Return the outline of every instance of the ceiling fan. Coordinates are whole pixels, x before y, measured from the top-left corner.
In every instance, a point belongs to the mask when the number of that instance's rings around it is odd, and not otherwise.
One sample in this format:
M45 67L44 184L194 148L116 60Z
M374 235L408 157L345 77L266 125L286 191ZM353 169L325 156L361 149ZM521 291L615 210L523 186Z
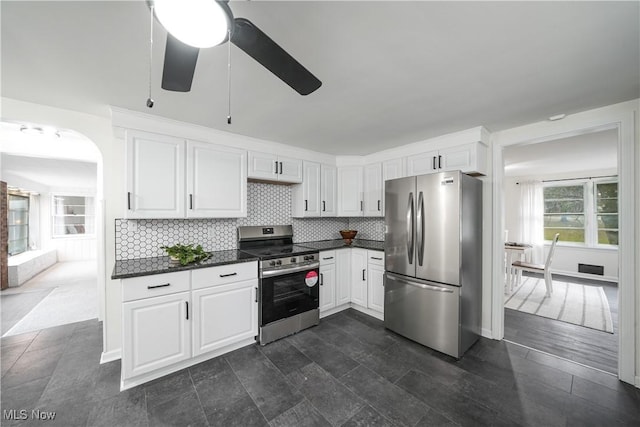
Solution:
M303 96L308 95L319 88L322 82L251 22L244 18L234 18L227 0L191 0L187 1L165 0L147 1L158 19L168 32L165 52L164 67L161 87L166 90L182 92L190 91L199 52L201 48L213 47L230 41Z

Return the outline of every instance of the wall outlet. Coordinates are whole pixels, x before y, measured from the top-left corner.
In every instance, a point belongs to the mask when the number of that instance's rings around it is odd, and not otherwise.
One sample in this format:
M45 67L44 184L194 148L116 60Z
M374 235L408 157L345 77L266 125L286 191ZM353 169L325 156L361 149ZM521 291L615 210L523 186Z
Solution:
M214 228L212 225L207 227L207 238L209 239L213 239L215 233Z
M128 231L133 232L137 232L138 228L138 224L137 221L133 220L129 220L128 222L127 220L127 227Z
M385 224L383 223L377 223L376 226L376 232L379 233L384 233Z

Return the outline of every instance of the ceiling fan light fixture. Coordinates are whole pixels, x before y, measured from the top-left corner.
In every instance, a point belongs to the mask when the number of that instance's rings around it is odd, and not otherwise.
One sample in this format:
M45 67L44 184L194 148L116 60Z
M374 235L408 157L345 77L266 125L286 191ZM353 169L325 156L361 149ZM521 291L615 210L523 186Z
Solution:
M156 17L166 30L183 43L197 48L206 48L218 45L226 41L231 23L231 16L220 3L214 0L185 0L181 1L169 0L155 0L153 4Z

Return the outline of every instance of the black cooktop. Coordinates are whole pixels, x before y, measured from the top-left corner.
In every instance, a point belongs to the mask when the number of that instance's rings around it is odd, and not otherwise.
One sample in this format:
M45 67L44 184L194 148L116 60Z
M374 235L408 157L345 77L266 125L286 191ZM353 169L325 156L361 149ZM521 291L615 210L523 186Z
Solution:
M309 254L318 252L318 250L302 246L293 244L289 245L266 246L255 248L244 248L240 250L241 253L245 253L248 257L259 257L261 260L278 258L290 256Z

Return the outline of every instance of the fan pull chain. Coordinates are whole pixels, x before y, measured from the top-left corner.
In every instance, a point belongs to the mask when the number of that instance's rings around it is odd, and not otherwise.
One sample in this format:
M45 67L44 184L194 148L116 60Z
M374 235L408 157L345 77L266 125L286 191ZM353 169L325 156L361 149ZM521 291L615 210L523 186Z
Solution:
M149 108L153 108L154 102L151 96L152 80L152 64L153 42L153 21L154 7L153 2L150 7L150 37L149 60L149 67L148 90L148 98L145 105Z
M231 125L231 31L229 28L228 33L228 43L227 41L228 47L228 110L227 123Z

